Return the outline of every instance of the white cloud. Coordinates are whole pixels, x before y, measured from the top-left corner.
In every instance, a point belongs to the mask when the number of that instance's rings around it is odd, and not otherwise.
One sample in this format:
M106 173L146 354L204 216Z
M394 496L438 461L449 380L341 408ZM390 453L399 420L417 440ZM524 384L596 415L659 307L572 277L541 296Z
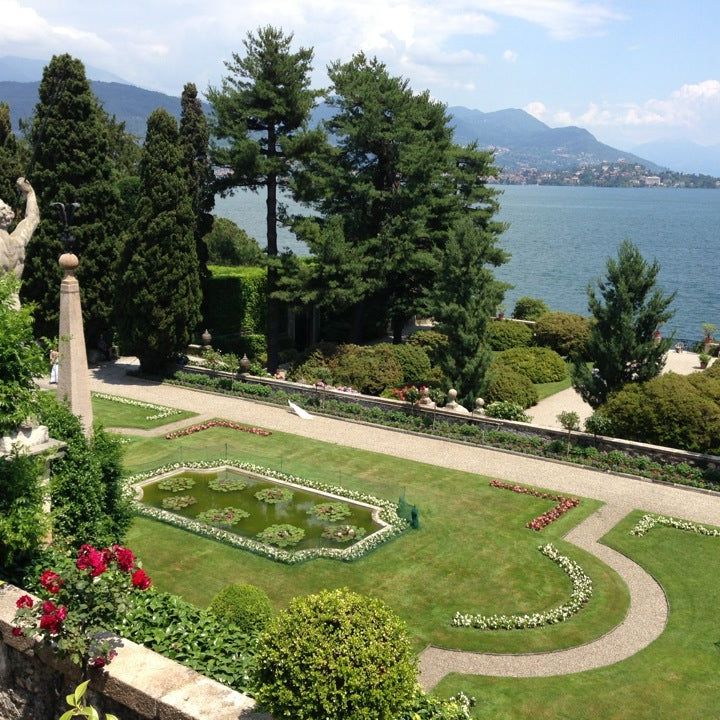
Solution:
M523 107L526 112L542 121L547 111L545 104L539 101L532 101Z
M518 58L518 53L510 49L508 49L503 52L502 56L505 61L509 63L515 63Z

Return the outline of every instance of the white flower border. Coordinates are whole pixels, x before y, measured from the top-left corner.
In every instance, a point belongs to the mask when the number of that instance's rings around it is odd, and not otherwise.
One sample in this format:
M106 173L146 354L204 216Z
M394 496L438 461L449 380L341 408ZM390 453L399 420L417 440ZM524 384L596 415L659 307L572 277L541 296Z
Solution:
M698 524L668 516L645 514L630 532L630 534L641 537L658 525L686 531L701 535L716 537L720 537L720 529L711 528Z
M592 596L593 592L593 585L591 579L583 570L578 563L563 555L551 544L537 547L539 551L558 565L564 570L571 580L573 588L569 601L559 606L547 611L539 613L519 615L491 615L491 616L456 613L452 621L452 626L459 627L472 627L483 630L507 630L537 628L546 625L551 625L566 621L579 612Z
M402 533L409 527L408 522L399 516L394 503L367 494L337 486L332 486L265 468L254 464L220 459L211 461L177 463L163 466L151 471L136 474L126 479L126 487L133 492L133 506L137 513L228 544L286 564L294 564L317 558L324 558L351 561L358 559L385 542ZM283 482L372 506L376 511L375 518L384 526L360 540L351 547L343 548L315 548L293 551L280 549L161 509L149 507L136 498L138 485L147 483L151 479L169 472L182 469L211 469L227 467L249 472Z
M161 419L175 415L181 414L183 411L179 409L165 407L145 402L99 392L93 392L92 396L97 398L114 402L126 405L139 407L157 411L157 414L145 416L145 420L149 421Z

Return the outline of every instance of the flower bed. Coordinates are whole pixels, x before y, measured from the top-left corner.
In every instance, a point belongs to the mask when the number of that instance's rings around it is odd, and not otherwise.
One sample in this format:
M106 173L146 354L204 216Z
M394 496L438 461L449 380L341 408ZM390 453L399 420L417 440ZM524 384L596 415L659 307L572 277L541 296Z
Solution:
M646 514L630 532L633 535L642 537L650 530L659 525L702 535L714 537L720 537L720 529L712 528L667 516L663 516Z
M489 485L492 487L509 490L517 493L530 495L538 498L551 500L557 503L555 507L539 516L527 522L525 526L535 531L539 531L556 520L571 509L581 504L579 499L544 492L530 488L514 484L507 483L497 480L492 480Z
M150 421L161 419L185 412L178 409L161 406L150 403L98 392L93 392L92 396L96 398L121 404L143 408L155 411L155 413L145 417L145 420Z
M536 628L546 625L556 624L567 620L577 614L590 599L593 592L593 586L590 578L576 562L563 555L551 544L537 547L540 552L558 565L570 578L573 588L569 601L547 611L539 613L516 615L480 615L464 614L457 612L452 621L452 625L458 627L471 627L484 630L506 630Z
M133 507L138 514L167 523L283 563L293 564L316 558L323 558L352 561L362 557L372 550L406 531L410 525L398 515L395 503L360 492L337 486L332 486L265 468L249 463L219 459L214 461L192 462L166 465L149 472L138 473L126 479L127 486L130 492L134 485L165 473L182 469L197 469L234 468L320 492L327 493L353 501L370 505L378 509L377 518L384 527L366 536L350 547L344 548L315 548L292 551L274 547L251 538L246 538L216 527L157 508L147 506L133 497Z
M165 439L170 440L190 435L202 431L218 427L227 428L252 434L264 437L272 435L270 431L255 427L233 422L222 420L212 420L198 424L165 434Z

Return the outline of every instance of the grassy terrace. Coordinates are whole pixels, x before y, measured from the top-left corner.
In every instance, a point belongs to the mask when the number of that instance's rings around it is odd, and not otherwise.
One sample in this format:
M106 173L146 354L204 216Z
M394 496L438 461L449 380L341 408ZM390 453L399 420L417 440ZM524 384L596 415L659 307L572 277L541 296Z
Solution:
M93 396L92 403L94 418L106 427L120 427L136 429L150 429L181 420L194 417L197 413L186 411L163 418L148 421L147 417L155 415L158 411L148 408L125 404Z
M628 720L654 720L658 718L689 720L717 717L720 703L720 629L718 625L716 607L720 589L720 538L698 536L674 529L656 528L643 538L631 537L628 532L642 514L636 513L613 529L604 540L610 546L626 554L644 567L661 583L667 594L671 610L667 630L651 646L622 663L593 671L555 678L511 679L450 675L438 686L437 693L445 695L461 689L476 696L479 701L473 717L491 720L530 718L537 720Z

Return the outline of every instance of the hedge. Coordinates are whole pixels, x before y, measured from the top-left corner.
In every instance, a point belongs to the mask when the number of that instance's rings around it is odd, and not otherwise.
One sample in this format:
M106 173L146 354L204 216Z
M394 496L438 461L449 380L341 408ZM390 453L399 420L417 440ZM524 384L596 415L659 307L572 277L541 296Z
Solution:
M590 321L586 318L576 314L560 312L550 312L539 317L535 326L535 341L537 345L547 347L564 356L580 359L585 359L587 355L587 347L590 337Z
M530 348L513 348L499 353L492 361L491 372L500 374L509 371L513 371L523 375L533 383L543 383L560 381L566 378L568 374L567 365L560 355L551 349L542 347L534 347Z
M522 410L538 403L538 394L537 390L526 376L506 367L501 369L491 370L484 399L489 403L504 402L518 405Z
M531 345L533 340L533 332L528 326L520 322L515 322L508 320L493 320L488 324L486 338L487 343L493 351L502 351L517 347L526 347Z
M262 631L273 616L273 608L269 597L262 589L250 584L233 584L225 587L216 594L208 607L208 611L219 619L235 625L248 636L255 636Z

